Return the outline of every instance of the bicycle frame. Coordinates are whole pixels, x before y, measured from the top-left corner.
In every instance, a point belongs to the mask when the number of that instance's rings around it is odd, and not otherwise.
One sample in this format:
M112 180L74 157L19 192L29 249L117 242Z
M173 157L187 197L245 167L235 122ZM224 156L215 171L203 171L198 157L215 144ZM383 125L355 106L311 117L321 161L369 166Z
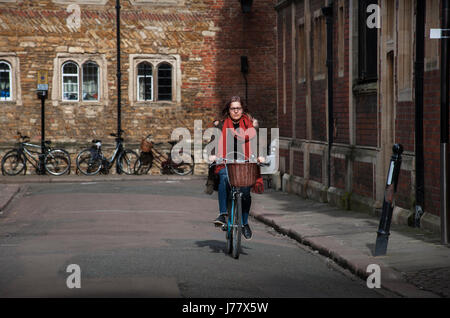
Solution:
M116 145L113 153L111 157L109 158L108 158L103 154L102 149L102 145L101 140L99 146L94 145L92 146L101 159L102 170L110 171L109 170L115 162L118 166L119 162L117 159L118 159L120 155L124 150L122 140L118 138L116 138ZM119 167L117 166L118 171Z
M40 160L39 156L44 154L39 151L33 151L26 148L27 147L29 147L41 149L41 146L25 142L21 142L19 143L18 152L22 155L23 155L25 167L25 172L26 170L26 166L27 162L31 162L30 163L34 168L39 170L40 169L39 164ZM44 149L47 153L49 149L50 148L46 147ZM37 154L37 160L34 156L34 154Z

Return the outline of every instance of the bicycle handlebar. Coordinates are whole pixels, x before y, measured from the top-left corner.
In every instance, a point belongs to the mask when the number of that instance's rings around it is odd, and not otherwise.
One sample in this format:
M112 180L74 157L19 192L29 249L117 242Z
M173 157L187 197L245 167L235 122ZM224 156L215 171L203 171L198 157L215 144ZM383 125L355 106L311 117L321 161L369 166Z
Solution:
M230 163L236 163L241 164L246 163L250 163L250 160L229 159L225 158L217 158L209 165L211 166L219 164L227 164L227 161L230 161ZM270 161L268 162L253 162L256 163L260 166L270 166Z
M26 139L30 139L30 137L25 135L24 137L21 133L21 132L18 131L17 133L19 137L19 139L25 140Z

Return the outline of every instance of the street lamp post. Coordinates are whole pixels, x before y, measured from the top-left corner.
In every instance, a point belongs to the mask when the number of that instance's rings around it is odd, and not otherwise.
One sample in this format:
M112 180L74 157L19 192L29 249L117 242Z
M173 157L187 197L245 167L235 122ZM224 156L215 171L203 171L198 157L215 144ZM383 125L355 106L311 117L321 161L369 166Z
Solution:
M120 11L121 7L120 4L120 0L116 0L116 25L117 53L117 113L118 111L117 117L118 115L117 124L117 138L121 138L121 131L122 133L121 126L121 61L120 32Z

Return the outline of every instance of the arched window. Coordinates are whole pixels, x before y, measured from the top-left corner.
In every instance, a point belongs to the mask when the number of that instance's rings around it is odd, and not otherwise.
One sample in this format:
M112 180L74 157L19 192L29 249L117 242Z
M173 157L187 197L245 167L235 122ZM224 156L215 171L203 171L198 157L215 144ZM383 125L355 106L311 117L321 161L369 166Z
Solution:
M63 81L62 86L63 84L62 92L63 100L68 101L79 101L79 84L78 65L73 62L65 62L62 67L62 77Z
M3 100L11 100L12 98L11 86L12 80L11 68L10 64L4 61L0 61L0 101Z
M149 101L153 100L153 84L152 65L147 62L143 62L138 64L137 68L138 68L137 82L138 84L138 101Z
M94 62L90 61L83 64L82 71L83 76L82 77L82 95L83 101L94 101L99 99L99 66Z
M159 65L158 70L158 100L167 101L171 101L172 99L172 66L168 63L163 63Z

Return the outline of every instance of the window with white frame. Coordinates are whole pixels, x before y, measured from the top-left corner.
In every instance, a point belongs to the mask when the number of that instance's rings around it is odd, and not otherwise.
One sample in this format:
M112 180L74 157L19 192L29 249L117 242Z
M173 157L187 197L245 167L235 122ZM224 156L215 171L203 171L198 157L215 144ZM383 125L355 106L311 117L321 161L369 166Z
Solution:
M62 83L63 101L79 101L79 96L78 94L79 90L79 78L78 74L79 72L78 65L75 63L70 61L65 63L62 67Z
M108 97L107 64L106 57L102 54L71 53L59 52L53 60L53 73L51 89L51 97L54 107L61 102L66 103L82 103L99 104L108 105Z
M62 101L80 101L80 95L81 97L81 101L99 101L100 73L99 67L97 63L89 60L81 64L81 68L76 62L70 60L65 62L62 65L61 80L62 87L61 96Z
M129 99L132 104L137 103L150 103L165 105L173 105L181 101L181 74L180 59L179 55L147 54L132 54L130 57L130 63L129 76L130 80L129 91Z
M138 97L138 101L153 101L153 78L152 65L147 62L141 62L138 65L137 81Z
M12 100L12 70L11 66L8 62L4 61L0 61L0 100L4 100L8 101Z

